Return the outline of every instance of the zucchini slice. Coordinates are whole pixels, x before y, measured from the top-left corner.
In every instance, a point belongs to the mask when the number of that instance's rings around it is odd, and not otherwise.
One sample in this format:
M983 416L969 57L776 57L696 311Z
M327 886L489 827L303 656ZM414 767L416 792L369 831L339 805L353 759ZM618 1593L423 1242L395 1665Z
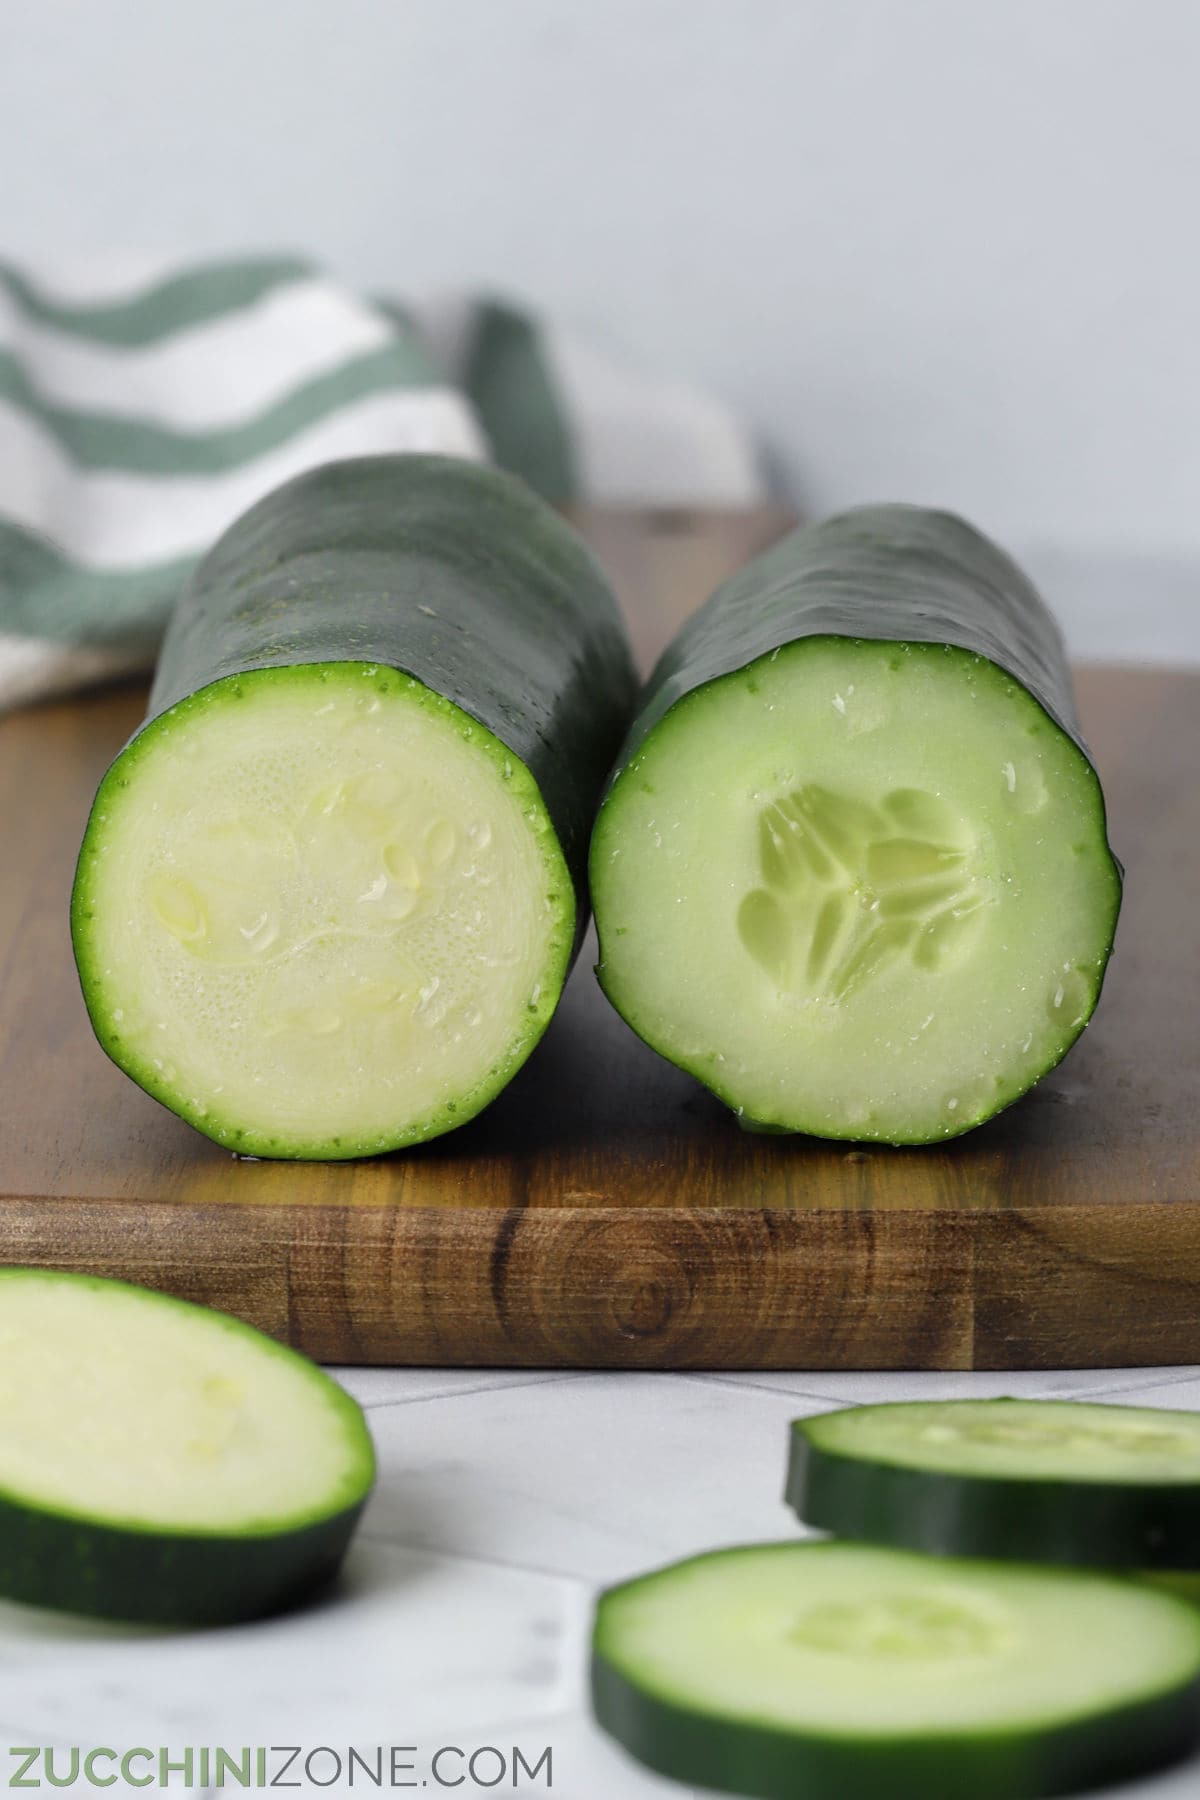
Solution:
M339 1567L374 1479L374 1453L364 1416L357 1403L315 1365L234 1318L122 1282L40 1270L0 1269L0 1594L16 1601L116 1619L165 1624L217 1623L256 1616L293 1604L332 1576Z
M937 1559L853 1544L761 1544L700 1555L610 1590L599 1599L593 1638L592 1695L597 1721L642 1763L681 1782L775 1800L1035 1800L1138 1774L1180 1758L1200 1737L1200 1615L1184 1603L1127 1580L1069 1570Z
M527 1057L551 1018L585 923L584 858L595 801L633 706L634 676L615 602L596 564L569 528L513 478L462 461L399 455L329 465L286 484L237 521L200 567L170 624L151 696L149 718L103 778L82 844L71 910L74 951L92 1024L103 1049L145 1089L220 1144L262 1157L346 1158L414 1143L467 1121L499 1092Z
M1080 739L1062 644L1049 613L1016 566L960 519L909 506L864 507L794 533L718 590L674 640L657 667L599 815L589 860L603 991L649 1045L709 1086L749 1128L918 1144L959 1135L1014 1101L1065 1054L1093 1013L1116 927L1121 873L1108 847L1101 786Z
M803 1522L845 1538L949 1554L1176 1572L1200 1569L1200 1413L1076 1402L999 1399L884 1404L845 1409L794 1422L786 1497Z

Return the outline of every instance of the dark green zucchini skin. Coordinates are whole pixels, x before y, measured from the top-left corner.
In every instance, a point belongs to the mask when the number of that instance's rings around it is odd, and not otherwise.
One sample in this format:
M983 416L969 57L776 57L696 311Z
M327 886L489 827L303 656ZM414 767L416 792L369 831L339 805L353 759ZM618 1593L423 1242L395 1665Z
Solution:
M1200 1684L1192 1684L1098 1716L1025 1737L999 1732L928 1734L918 1738L833 1736L796 1738L771 1726L713 1718L645 1692L596 1652L591 1665L592 1706L599 1723L643 1764L683 1783L768 1800L1034 1800L1086 1790L1169 1765L1188 1753L1200 1735Z
M952 645L987 658L1023 685L1091 760L1080 731L1063 641L1056 623L1031 583L1003 551L959 517L902 503L860 507L795 530L720 587L678 633L654 668L613 776L620 771L656 723L684 695L798 639L814 636Z
M209 682L255 669L344 661L375 662L413 676L485 725L530 770L542 795L577 890L577 943L586 922L586 849L597 798L635 704L637 688L628 642L612 592L598 565L576 534L520 481L491 468L441 455L372 456L330 464L299 476L268 495L234 523L199 566L176 611L163 644L145 724Z
M328 1584L339 1570L366 1499L334 1516L274 1536L157 1532L149 1528L123 1530L15 1503L0 1495L0 1591L6 1599L90 1616L164 1626L213 1625L254 1618L289 1609Z
M792 1426L785 1499L803 1523L844 1539L951 1556L1178 1573L1200 1569L1200 1484L1141 1485L1085 1481L980 1477L894 1466L834 1452L809 1436L801 1419Z

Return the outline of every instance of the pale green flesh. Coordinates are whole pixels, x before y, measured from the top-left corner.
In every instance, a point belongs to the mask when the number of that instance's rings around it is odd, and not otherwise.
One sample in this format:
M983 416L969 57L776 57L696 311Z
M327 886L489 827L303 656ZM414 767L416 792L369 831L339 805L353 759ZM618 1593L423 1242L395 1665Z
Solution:
M848 1409L807 1423L806 1435L828 1453L901 1468L974 1477L1134 1484L1200 1484L1200 1414L1074 1402L954 1401Z
M337 1515L362 1501L374 1473L370 1443L359 1407L319 1369L234 1320L119 1283L26 1271L0 1271L0 1496L27 1506L129 1529L175 1532L271 1534Z
M822 638L803 640L683 697L655 728L622 772L600 815L590 863L605 990L648 1043L704 1080L749 1123L822 1135L920 1142L957 1134L1017 1097L1065 1052L1092 1013L1110 947L1119 895L1098 785L1086 758L1025 691L984 658L940 647Z
M1185 1605L1133 1583L1071 1572L927 1557L860 1546L787 1544L758 1546L701 1556L615 1590L600 1601L596 1650L633 1682L665 1702L733 1721L854 1738L942 1735L1065 1723L1186 1682L1200 1667L1200 1622Z
M214 683L151 725L116 764L101 789L83 848L73 914L76 951L93 1022L106 1050L143 1085L210 1135L239 1150L270 1155L344 1156L390 1148L463 1122L501 1088L543 1031L564 980L575 922L572 886L535 782L482 726L410 677L368 664L331 664L257 672Z

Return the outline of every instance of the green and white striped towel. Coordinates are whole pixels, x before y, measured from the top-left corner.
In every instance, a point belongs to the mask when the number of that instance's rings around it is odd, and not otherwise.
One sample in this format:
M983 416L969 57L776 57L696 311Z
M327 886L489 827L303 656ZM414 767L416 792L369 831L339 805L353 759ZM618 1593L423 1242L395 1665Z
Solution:
M719 403L685 385L645 377L517 309L493 301L452 299L402 304L359 297L304 259L258 256L191 266L147 261L29 272L0 263L0 709L148 665L181 585L200 554L254 500L301 469L339 457L373 452L430 450L493 459L519 473L550 500L616 505L737 507L762 499L764 482L754 447L739 423Z

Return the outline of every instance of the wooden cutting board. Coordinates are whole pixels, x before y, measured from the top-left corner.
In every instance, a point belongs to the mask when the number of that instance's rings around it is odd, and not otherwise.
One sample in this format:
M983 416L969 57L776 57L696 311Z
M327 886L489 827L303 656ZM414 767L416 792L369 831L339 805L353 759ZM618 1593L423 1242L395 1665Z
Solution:
M743 1135L715 1100L640 1044L601 998L585 952L549 1034L507 1093L477 1122L419 1150L354 1165L239 1163L146 1098L94 1046L76 984L65 919L73 860L97 778L142 714L141 688L35 709L0 722L0 1259L127 1276L223 1307L325 1360L363 1363L768 1368L1096 1366L1200 1361L1200 673L1095 669L1080 675L1082 709L1111 802L1112 837L1130 872L1118 948L1097 1018L1068 1062L1014 1109L967 1138L938 1149L892 1150ZM781 526L780 516L584 520L623 592L644 661L714 582Z

